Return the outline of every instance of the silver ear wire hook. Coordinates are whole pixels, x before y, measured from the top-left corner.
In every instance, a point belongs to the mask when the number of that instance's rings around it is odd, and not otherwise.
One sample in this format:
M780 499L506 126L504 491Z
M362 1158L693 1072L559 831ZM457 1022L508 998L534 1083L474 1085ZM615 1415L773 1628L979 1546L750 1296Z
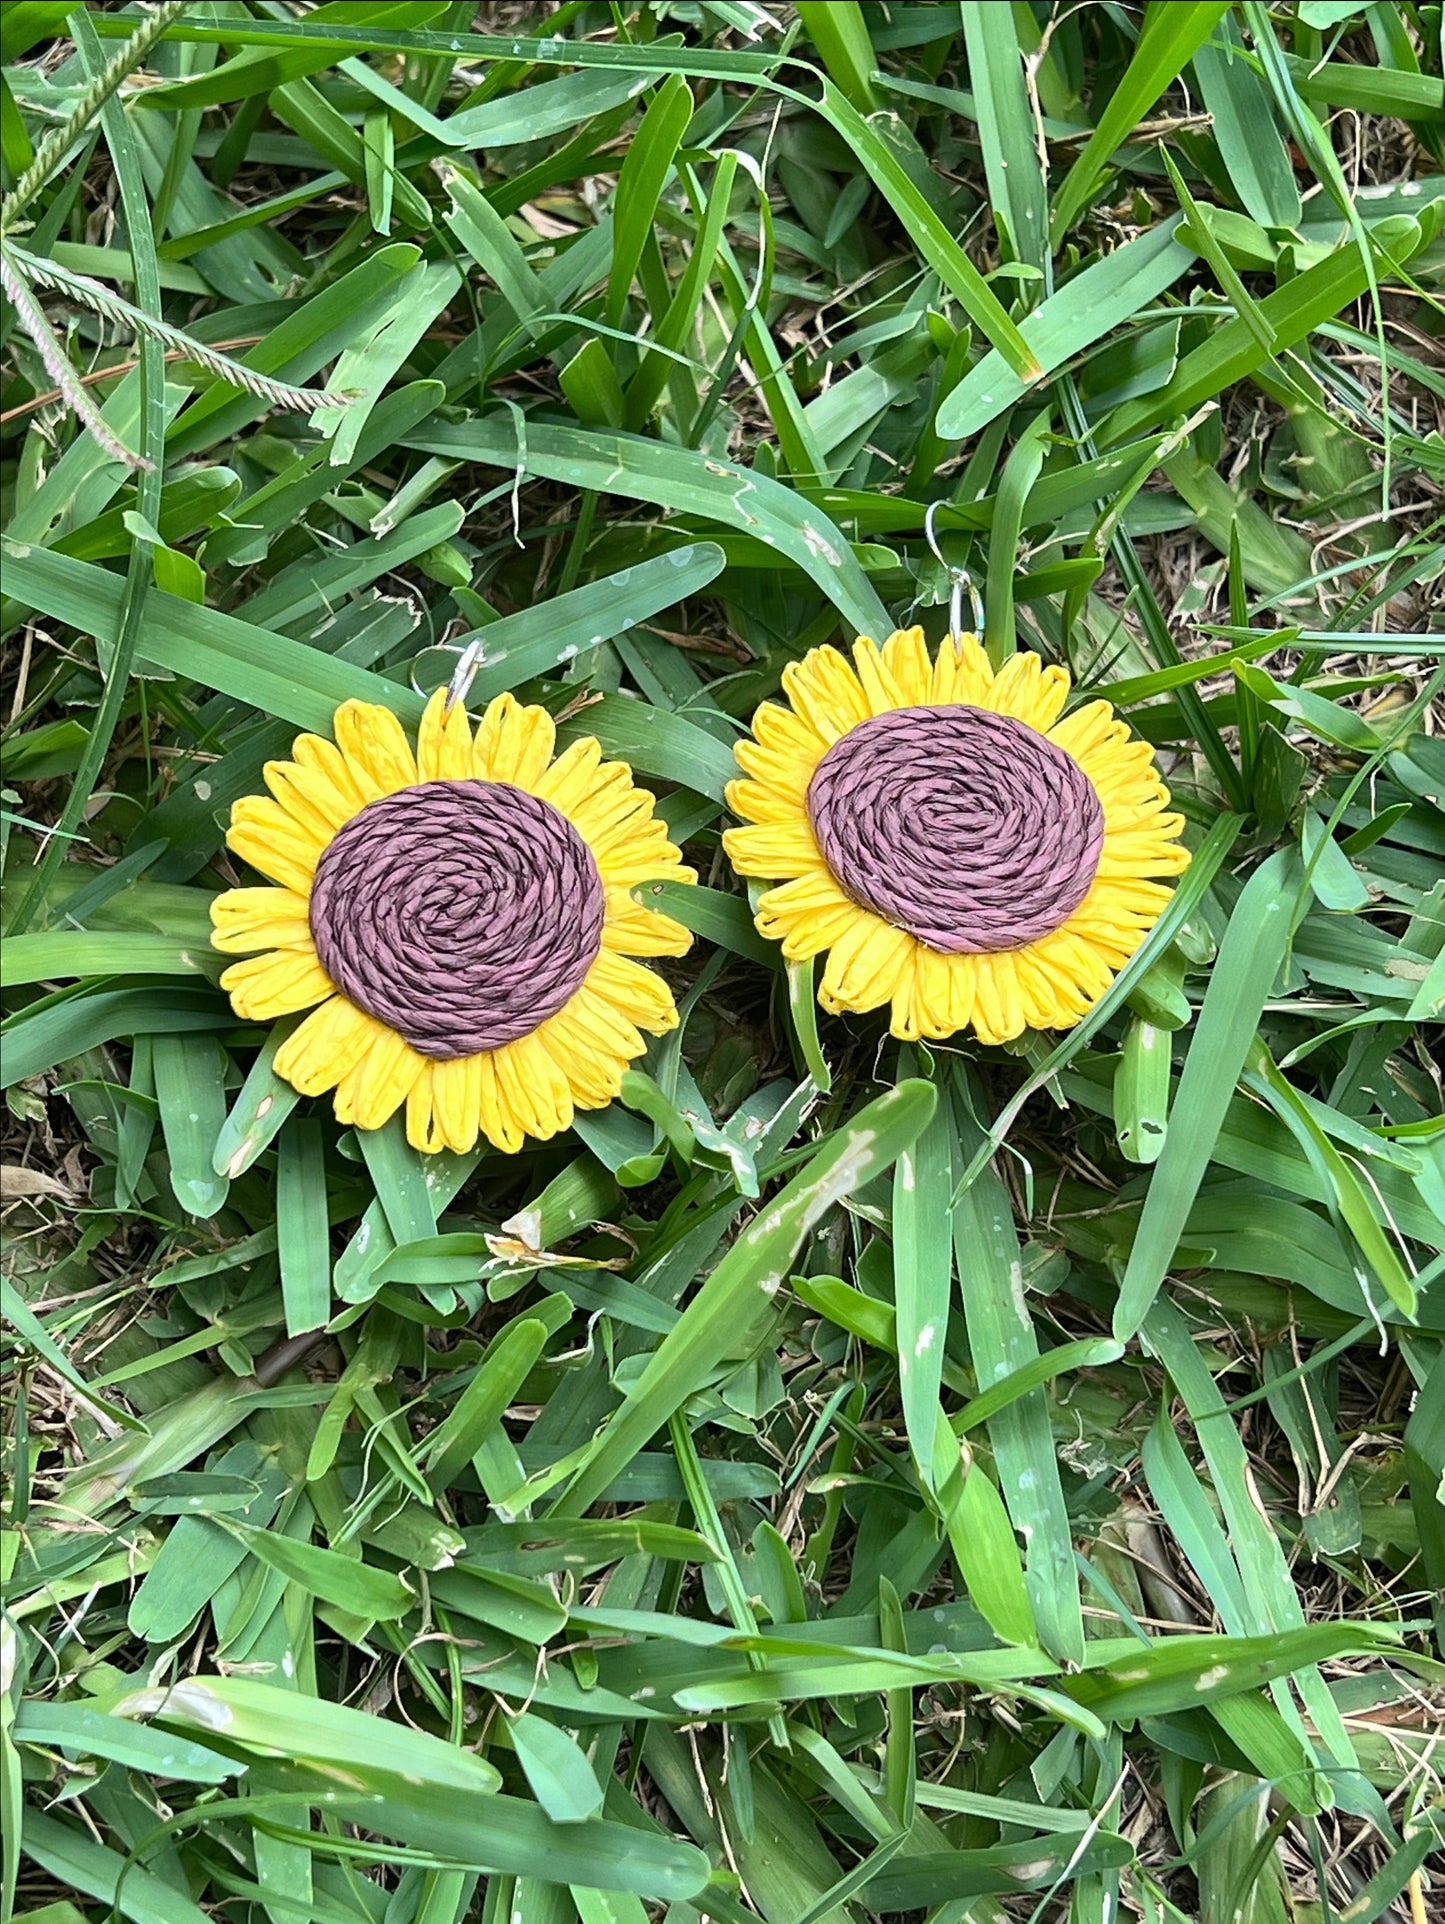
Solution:
M459 701L465 709L466 699L484 656L484 641L480 637L472 640L460 653L446 692L442 716L447 717Z
M966 632L963 619L964 595L968 595L972 619L972 634L981 638L984 628L984 612L982 600L968 570L960 565L947 560L939 546L934 523L938 509L947 504L936 500L927 507L924 530L925 538L933 555L947 575L950 583L949 622L949 636L956 641Z

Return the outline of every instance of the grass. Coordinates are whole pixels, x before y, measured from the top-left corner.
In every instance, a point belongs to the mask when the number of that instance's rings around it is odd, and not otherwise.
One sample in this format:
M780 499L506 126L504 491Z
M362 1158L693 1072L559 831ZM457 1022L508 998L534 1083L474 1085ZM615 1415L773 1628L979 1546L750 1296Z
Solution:
M269 6L3 9L4 261L5 1506L3 1916L319 1924L965 1921L1423 1923L1441 1885L1445 1425L1445 896L1442 794L1445 148L1438 6L807 4ZM393 1127L359 1139L272 1075L275 1041L231 1015L206 938L228 804L348 695L386 699L408 723L480 636L476 701L518 687L645 774L706 885L671 904L700 938L673 976L686 1017L613 1109L517 1156L418 1158ZM1036 647L1158 746L1195 858L1146 948L1077 1030L1007 1046L900 1047L868 1019L828 1019L758 936L718 845L733 739L807 646L919 620L940 638L957 565L982 589L990 650ZM899 1350L946 1312L939 1375L900 1377Z

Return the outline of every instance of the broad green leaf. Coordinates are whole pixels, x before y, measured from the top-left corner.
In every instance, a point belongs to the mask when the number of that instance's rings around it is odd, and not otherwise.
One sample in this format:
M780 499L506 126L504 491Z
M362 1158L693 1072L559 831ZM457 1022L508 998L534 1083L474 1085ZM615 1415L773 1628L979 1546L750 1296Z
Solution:
M914 1458L925 1478L931 1478L946 1336L951 1308L953 1254L948 1229L948 1201L953 1186L952 1137L946 1112L938 1108L915 1143L900 1153L894 1167L892 1212L894 1249L895 1337L905 1426Z
M1045 372L1027 335L1018 328L911 176L894 145L884 135L885 126L899 140L904 133L886 113L865 119L834 85L825 81L819 111L841 136L914 237L925 260L987 338L1015 378L1026 385Z
M697 1897L708 1880L708 1858L694 1846L635 1824L596 1818L585 1824L555 1824L531 1801L407 1773L368 1758L359 1772L363 1788L339 1790L333 1775L305 1762L271 1764L263 1780L382 1836L413 1846L444 1864L463 1864L487 1871L615 1891L631 1891L661 1901Z
M458 1793L491 1793L501 1781L494 1768L474 1752L456 1747L422 1730L323 1699L306 1697L254 1678L230 1675L195 1675L167 1687L146 1687L119 1695L107 1706L112 1715L224 1735L230 1744L258 1756L279 1755L367 1771L412 1773L417 1784ZM282 1538L267 1532L271 1554ZM309 1548L345 1563L351 1559ZM286 1540L291 1551L301 1546Z
M1309 1664L1344 1655L1379 1655L1398 1647L1398 1635L1380 1625L1345 1623L1316 1623L1264 1639L1207 1635L1170 1637L1146 1652L1135 1647L1123 1658L1115 1658L1068 1681L1066 1688L1081 1702L1111 1720L1166 1713L1207 1697L1222 1697L1254 1689Z
M124 1896L125 1912L139 1924L204 1924L209 1915L167 1881L96 1840L89 1831L31 1807L25 1809L21 1842L23 1852L64 1888L107 1905L118 1905Z
M620 1471L769 1310L795 1252L810 1229L841 1201L890 1165L926 1125L936 1102L930 1084L909 1081L876 1099L839 1130L741 1236L689 1304L676 1328L663 1338L637 1382L596 1441L583 1451L563 1504L564 1513L581 1513Z
M556 1824L580 1824L597 1815L602 1808L604 1792L592 1767L576 1739L542 1716L528 1712L511 1719L507 1727L526 1780L542 1809Z
M1072 1545L1072 1532L1063 1494L1047 1404L1040 1388L1000 1408L988 1423L1003 1496L1014 1526L1027 1544L1025 1563L1029 1598L1042 1645L1060 1661L1075 1666L1084 1660L1084 1637ZM1038 1360L1038 1342L1025 1292L1021 1256L1007 1193L994 1168L988 1167L956 1203L953 1219L955 1255L974 1365L982 1391ZM978 1088L971 1077L959 1081L954 1111L961 1161L968 1158L978 1146Z
M1183 357L1170 383L1154 393L1123 404L1097 430L1097 440L1104 446L1138 433L1160 421L1187 414L1253 373L1266 357L1254 331L1241 319L1224 322L1206 341ZM1368 285L1367 269L1356 247L1343 247L1305 270L1259 302L1260 313L1274 335L1277 352L1294 346L1358 298ZM1407 236L1395 244L1406 261L1418 240Z
M1298 890L1296 861L1283 850L1257 868L1237 901L1214 965L1174 1101L1168 1136L1151 1176L1149 1190L1120 1287L1113 1332L1122 1341L1137 1331L1170 1267L1259 1024L1260 1013L1284 959Z
M1195 255L1177 239L1178 219L1163 222L1122 245L1069 281L1021 323L1021 332L1039 369L1031 379L1017 374L995 347L981 359L938 407L937 432L948 441L972 436L1004 413L1040 378L1103 338L1141 307L1150 305L1194 263Z
M290 1537L278 1531L252 1529L243 1525L227 1524L239 1534L252 1555L321 1600L362 1620L399 1618L416 1606L417 1598L411 1589L398 1577L344 1553Z
M1295 227L1302 210L1292 162L1275 121L1272 98L1260 75L1243 56L1239 33L1228 16L1215 27L1213 38L1198 48L1193 57L1194 71L1212 122L1211 133L1235 189L1247 213L1264 227Z
M662 84L640 123L618 177L614 208L614 240L604 317L609 326L619 327L635 273L653 228L658 202L694 111L690 89L680 75L673 75Z
M1011 8L985 4L983 0L964 0L961 9L974 108L995 217L1015 258L1041 268L1047 253L1047 194L1031 107L1025 84L1023 53Z
M330 1279L329 1218L323 1139L319 1122L309 1117L294 1121L281 1138L278 1150L276 1193L277 1242L288 1336L322 1327L330 1312Z
M666 447L639 437L602 434L528 421L523 439L510 415L492 414L457 425L434 424L411 437L411 444L429 453L510 470L522 478L531 474L604 493L623 494L749 531L790 559L815 581L855 632L886 636L893 626L846 541L823 512L809 509L795 493L766 476L688 449Z
M1056 244L1085 207L1122 139L1142 120L1229 11L1228 0L1168 0L1152 0L1129 67L1113 89L1098 124L1055 194L1051 234Z
M203 1783L220 1783L243 1768L241 1764L199 1744L177 1739L157 1730L107 1715L84 1704L27 1702L21 1706L12 1730L16 1741L49 1748L62 1748L86 1756L104 1759L164 1778Z
M214 1171L214 1146L225 1118L225 1057L211 1037L162 1034L154 1038L152 1059L157 1103L169 1161L169 1180L180 1204L193 1215L204 1218L213 1217L227 1199L228 1179Z

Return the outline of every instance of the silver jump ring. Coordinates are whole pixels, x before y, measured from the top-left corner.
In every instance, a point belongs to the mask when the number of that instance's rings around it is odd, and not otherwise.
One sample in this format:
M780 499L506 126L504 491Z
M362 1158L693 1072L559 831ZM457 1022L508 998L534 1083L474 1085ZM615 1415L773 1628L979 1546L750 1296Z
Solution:
M448 686L444 703L443 716L447 716L459 701L465 709L466 700L484 655L483 639L479 637L470 641L460 653Z
M968 596L973 625L971 631L976 637L982 635L984 628L984 611L982 599L968 570L960 565L949 561L943 554L939 546L934 523L938 509L947 504L934 500L926 510L924 532L927 543L933 555L945 572L950 582L949 631L951 639L961 637L965 632L963 616L964 596Z

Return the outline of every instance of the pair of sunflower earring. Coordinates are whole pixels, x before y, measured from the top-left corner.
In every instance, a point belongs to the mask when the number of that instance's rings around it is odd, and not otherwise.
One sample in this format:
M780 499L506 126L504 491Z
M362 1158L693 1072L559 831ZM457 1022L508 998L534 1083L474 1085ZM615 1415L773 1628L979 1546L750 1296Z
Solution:
M305 1096L332 1091L338 1121L375 1130L404 1106L408 1139L420 1151L469 1151L481 1135L505 1153L568 1128L575 1110L603 1108L617 1096L627 1065L679 1019L671 991L643 960L687 953L692 935L679 921L645 904L646 884L695 881L646 792L589 737L558 753L547 710L497 696L473 730L455 683L429 700L414 747L389 709L352 700L336 712L333 740L302 734L290 760L265 766L269 794L236 802L227 839L231 850L275 885L228 890L212 902L215 948L244 956L220 977L240 1018L263 1023L308 1012L277 1050L274 1070ZM818 1000L832 1014L889 1008L894 1035L937 1040L971 1028L985 1044L1077 1023L1136 949L1170 897L1159 881L1189 862L1150 749L1099 699L1065 714L1069 675L1022 651L997 670L957 620L933 657L918 627L841 651L820 646L783 670L785 704L763 703L735 752L743 773L726 794L740 822L722 840L735 872L775 883L758 899L756 925L793 962L826 954Z

